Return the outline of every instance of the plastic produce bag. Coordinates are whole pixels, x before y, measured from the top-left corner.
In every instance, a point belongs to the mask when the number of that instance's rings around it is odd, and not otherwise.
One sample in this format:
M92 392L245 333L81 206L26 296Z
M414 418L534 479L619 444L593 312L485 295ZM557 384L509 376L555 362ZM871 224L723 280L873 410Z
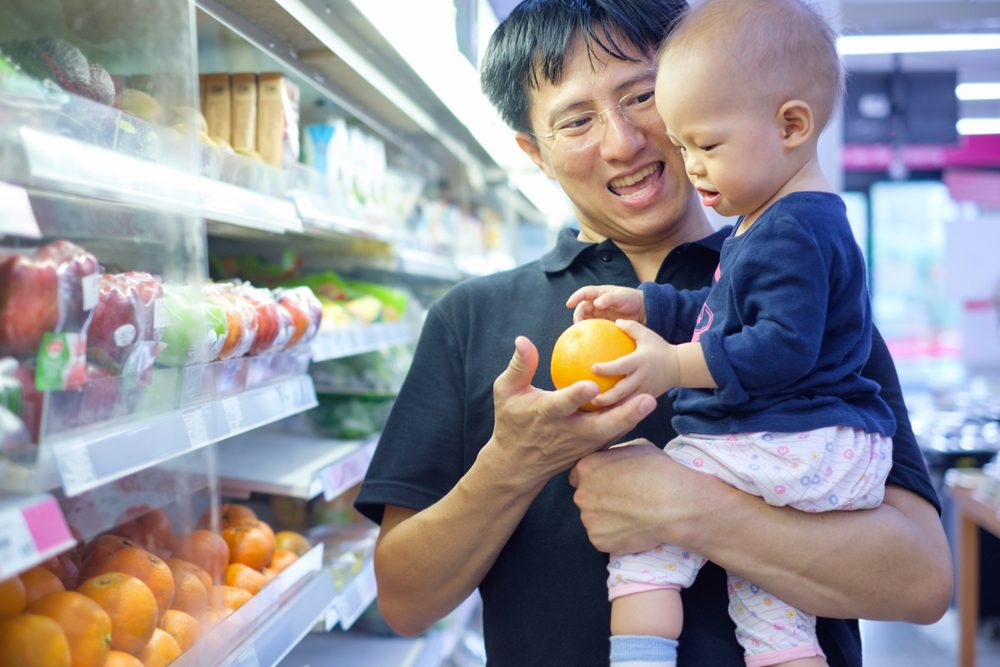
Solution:
M155 359L159 365L177 367L209 362L217 358L226 341L228 330L225 313L219 305L208 300L198 287L163 285L167 323L162 340L166 346Z
M43 388L63 387L82 381L85 373L85 339L92 312L98 301L99 268L95 256L69 241L59 240L33 251L18 251L0 250L0 355L28 359L40 356L46 361L48 385ZM58 334L58 339L50 338L43 353L39 354L47 334Z
M101 277L99 285L99 301L88 331L87 355L89 360L118 374L130 374L148 370L162 347L161 341L167 322L163 287L151 274L140 272L129 272L122 274L106 274Z
M226 339L218 355L218 359L223 360L244 356L249 352L257 335L258 323L257 312L253 304L247 299L234 293L232 284L212 284L204 286L203 291L208 300L222 308L227 322L227 334Z
M258 355L275 353L284 350L294 331L292 316L285 307L278 303L271 291L265 288L257 288L248 283L244 283L236 289L237 293L250 301L256 310L258 327L256 336L250 349L250 355Z
M301 344L307 344L313 339L318 331L323 315L323 306L309 287L301 286L292 288L279 288L274 291L275 296L279 303L286 308L291 316L293 328L293 332L286 345L286 349L291 349Z

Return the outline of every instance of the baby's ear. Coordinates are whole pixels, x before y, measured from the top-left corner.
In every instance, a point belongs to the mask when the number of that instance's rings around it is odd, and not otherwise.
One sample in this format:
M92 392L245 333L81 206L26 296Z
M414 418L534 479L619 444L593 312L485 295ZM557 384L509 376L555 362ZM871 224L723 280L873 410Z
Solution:
M815 128L813 113L808 103L798 99L785 102L778 111L778 122L782 132L782 138L784 146L789 149L796 148L804 143L813 135Z

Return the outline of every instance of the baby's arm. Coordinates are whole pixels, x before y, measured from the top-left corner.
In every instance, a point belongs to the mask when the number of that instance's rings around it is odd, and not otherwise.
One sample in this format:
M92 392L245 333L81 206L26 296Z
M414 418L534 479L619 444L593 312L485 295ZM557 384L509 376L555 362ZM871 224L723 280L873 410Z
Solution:
M629 320L645 324L645 317L644 296L640 290L612 285L590 286L579 289L570 297L566 304L568 308L574 308L574 324L586 319L605 319L613 321L620 319Z
M619 320L615 323L636 342L637 348L635 352L613 361L594 364L591 370L598 375L626 375L616 385L591 401L596 407L607 407L618 403L638 393L646 393L657 397L675 387L698 388L717 388L709 370L700 343L670 344L657 334L639 323L627 320Z

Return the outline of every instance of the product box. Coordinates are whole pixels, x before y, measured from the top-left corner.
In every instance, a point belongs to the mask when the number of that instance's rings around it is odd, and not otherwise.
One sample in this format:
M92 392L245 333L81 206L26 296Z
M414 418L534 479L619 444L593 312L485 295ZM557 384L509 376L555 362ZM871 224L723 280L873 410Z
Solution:
M213 139L217 137L221 138L231 145L232 141L232 108L230 75L226 73L205 75L206 95L205 110L204 114L208 125L208 133Z
M198 76L199 90L199 110L204 118L206 107L207 91L206 86L205 75L201 74Z
M260 73L259 77L258 92L257 150L268 164L280 168L287 164L294 164L299 162L299 90L297 85L279 73Z
M232 139L231 144L234 150L245 150L256 151L257 141L257 97L258 90L257 77L256 73L240 73L232 75Z

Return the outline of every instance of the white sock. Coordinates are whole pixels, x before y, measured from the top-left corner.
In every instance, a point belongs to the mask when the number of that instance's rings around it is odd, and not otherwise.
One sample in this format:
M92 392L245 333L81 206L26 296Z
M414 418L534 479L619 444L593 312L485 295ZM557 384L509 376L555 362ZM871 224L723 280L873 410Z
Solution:
M676 667L676 650L678 645L678 641L655 636L611 635L611 648L610 659L611 667Z

